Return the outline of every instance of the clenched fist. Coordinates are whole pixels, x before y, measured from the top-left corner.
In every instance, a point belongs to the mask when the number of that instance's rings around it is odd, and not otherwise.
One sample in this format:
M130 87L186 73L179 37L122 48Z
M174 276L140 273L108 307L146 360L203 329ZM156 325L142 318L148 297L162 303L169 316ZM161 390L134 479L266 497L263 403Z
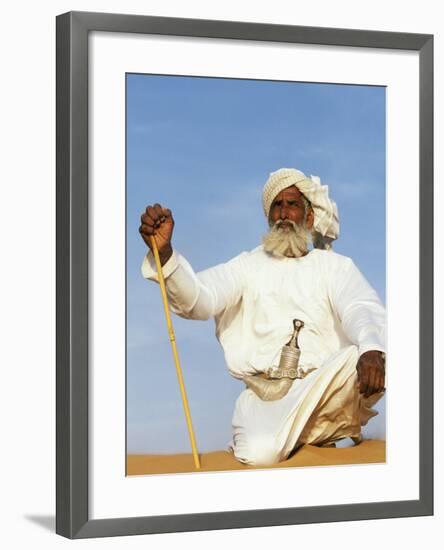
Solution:
M374 350L362 353L357 364L357 368L360 391L366 397L384 390L385 380L385 363L384 356L381 352Z
M143 240L152 251L151 236L154 236L160 256L161 264L164 265L172 255L172 251L171 240L174 226L174 222L171 211L167 208L163 208L160 204L156 204L147 206L145 211L141 216L141 223L139 231Z

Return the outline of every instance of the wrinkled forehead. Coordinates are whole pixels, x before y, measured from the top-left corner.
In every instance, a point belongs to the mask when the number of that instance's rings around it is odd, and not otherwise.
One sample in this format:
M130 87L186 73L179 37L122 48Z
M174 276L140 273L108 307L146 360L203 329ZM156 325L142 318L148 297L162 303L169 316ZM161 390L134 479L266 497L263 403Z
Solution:
M273 202L284 199L284 198L288 199L290 198L294 199L298 199L302 197L303 196L299 189L294 185L292 185L280 191L275 197L274 196Z

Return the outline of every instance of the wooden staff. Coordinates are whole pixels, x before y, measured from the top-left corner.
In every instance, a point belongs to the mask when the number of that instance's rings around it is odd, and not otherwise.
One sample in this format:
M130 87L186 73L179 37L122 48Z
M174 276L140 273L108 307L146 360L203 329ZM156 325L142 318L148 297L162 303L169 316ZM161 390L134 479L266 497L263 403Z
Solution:
M181 369L177 350L174 332L171 319L164 278L160 259L156 241L154 236L150 235L151 242L160 284L162 298L167 324L170 342L174 359L176 371L179 383L182 400L191 444L194 461L196 469L200 469L200 463L194 434L190 412Z

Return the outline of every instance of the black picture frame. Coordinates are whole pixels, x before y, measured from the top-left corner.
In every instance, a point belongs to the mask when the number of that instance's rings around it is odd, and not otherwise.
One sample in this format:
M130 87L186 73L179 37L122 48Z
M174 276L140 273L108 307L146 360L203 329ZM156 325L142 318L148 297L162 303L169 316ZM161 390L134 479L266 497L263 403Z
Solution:
M56 17L57 78L56 173L57 238L56 299L56 416L56 504L56 533L69 538L79 538L237 528L429 515L433 514L433 82L433 35L278 25L270 24L81 12L69 12ZM419 386L420 412L419 500L403 501L189 514L90 520L88 510L88 182L88 34L93 31L266 41L418 51L420 63L419 91L420 111L419 177L420 183L420 306L419 310L420 374Z

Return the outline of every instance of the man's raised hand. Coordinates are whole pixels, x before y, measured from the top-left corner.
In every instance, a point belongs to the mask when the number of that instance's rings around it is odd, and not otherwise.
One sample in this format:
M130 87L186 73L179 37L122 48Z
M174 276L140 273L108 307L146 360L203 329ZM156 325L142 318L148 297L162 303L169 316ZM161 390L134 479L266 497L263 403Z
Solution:
M174 226L174 222L171 211L167 208L163 208L160 204L156 204L147 206L144 213L141 216L141 223L139 230L142 238L148 247L152 250L151 236L154 236L157 246L162 265L166 264L172 253L171 240Z

